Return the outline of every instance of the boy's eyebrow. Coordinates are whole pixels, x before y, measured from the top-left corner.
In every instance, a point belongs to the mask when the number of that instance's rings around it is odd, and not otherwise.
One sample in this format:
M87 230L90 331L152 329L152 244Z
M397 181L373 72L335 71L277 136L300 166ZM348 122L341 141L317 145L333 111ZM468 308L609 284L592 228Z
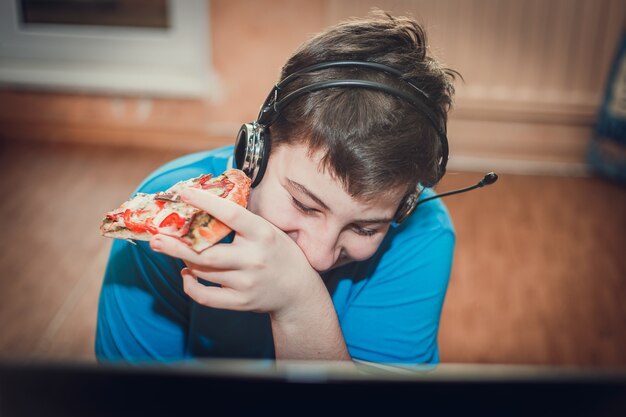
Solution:
M383 224L390 223L395 219L391 218L374 218L372 219L360 219L355 221L354 223L361 224L379 224L377 223Z
M290 179L287 179L287 182L292 186L308 196L309 197L326 210L331 211L329 207L318 197L309 190L303 185Z
M332 211L323 201L302 184L299 183L290 179L287 179L287 182L293 187L297 189L301 192L305 194L326 210ZM394 218L373 218L371 219L363 219L357 220L353 223L372 224L379 223L383 224L392 222Z

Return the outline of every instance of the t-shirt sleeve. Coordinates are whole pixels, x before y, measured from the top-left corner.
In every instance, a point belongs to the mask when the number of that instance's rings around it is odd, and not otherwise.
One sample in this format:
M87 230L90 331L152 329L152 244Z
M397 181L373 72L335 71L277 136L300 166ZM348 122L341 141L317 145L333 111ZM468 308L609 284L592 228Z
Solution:
M134 244L121 240L114 240L108 262L100 295L95 346L97 358L101 361L179 360L188 357L188 341L191 301L183 290L180 272L184 265L181 261L152 251L147 242L138 241ZM178 182L207 173L219 174L226 168L228 156L232 154L232 149L225 148L183 156L159 168L147 177L135 192L152 193L165 190Z
M354 359L377 362L416 363L439 363L437 339L439 322L451 270L455 239L454 230L438 222L427 222L417 225L407 226L408 230L392 230L384 241L380 258L371 263L368 271L354 283L346 307L339 314L343 332L350 353Z

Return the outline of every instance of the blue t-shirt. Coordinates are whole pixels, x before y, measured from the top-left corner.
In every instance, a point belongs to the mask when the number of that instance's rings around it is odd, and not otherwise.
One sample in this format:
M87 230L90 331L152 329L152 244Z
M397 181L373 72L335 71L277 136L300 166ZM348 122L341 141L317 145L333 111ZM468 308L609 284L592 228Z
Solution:
M439 199L420 206L413 215L400 225L393 225L377 251L370 259L345 265L322 275L333 301L349 353L355 359L374 362L403 363L437 363L439 359L437 340L439 322L452 264L455 235L448 212ZM106 270L99 303L96 342L96 355L100 361L175 361L205 357L273 359L275 355L269 314L216 309L199 305L184 293L180 272L184 265L181 260L152 251L146 242L131 243L114 239ZM219 174L231 166L233 147L228 147L192 154L172 161L152 173L138 188L137 192L152 193L165 190L177 182L208 173ZM431 190L425 189L421 198L433 195Z

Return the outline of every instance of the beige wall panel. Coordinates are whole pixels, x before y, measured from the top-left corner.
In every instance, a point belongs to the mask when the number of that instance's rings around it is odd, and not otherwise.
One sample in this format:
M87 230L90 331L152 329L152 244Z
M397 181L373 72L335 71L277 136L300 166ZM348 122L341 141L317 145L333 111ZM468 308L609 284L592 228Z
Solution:
M93 143L117 143L196 150L232 142L241 123L252 120L269 89L278 77L281 65L301 42L326 26L349 16L364 15L374 6L399 14L409 14L423 22L427 29L433 54L463 75L464 81L457 84L456 107L451 115L450 138L455 156L474 158L475 169L486 169L494 165L503 166L512 158L523 172L523 160L529 173L547 159L572 168L553 173L579 173L585 158L585 151L616 47L624 26L626 2L618 0L391 0L377 1L337 0L276 0L244 1L212 0L210 4L212 60L222 85L221 97L213 101L14 90L7 88L0 90L0 135L10 140L52 140ZM451 160L451 168L468 167ZM542 172L550 172L550 166L545 165Z

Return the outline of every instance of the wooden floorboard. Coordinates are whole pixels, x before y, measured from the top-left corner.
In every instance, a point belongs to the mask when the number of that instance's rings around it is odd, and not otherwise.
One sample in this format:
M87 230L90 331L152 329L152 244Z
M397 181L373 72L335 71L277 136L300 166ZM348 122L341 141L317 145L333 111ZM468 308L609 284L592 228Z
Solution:
M457 229L457 248L451 281L442 319L440 338L443 359L455 362L481 362L605 366L626 366L626 259L626 189L597 178L578 178L511 176L504 175L495 186L461 197L451 197L447 202ZM446 188L462 186L467 176L450 176L446 182Z
M446 199L457 230L457 244L451 280L443 312L439 339L442 362L514 363L589 366L626 367L626 188L601 179L502 175L494 186ZM97 233L102 214L118 205L150 171L181 153L173 150L146 150L57 144L0 142L0 186L5 193L0 204L0 229L3 234L0 267L0 356L92 360L98 294L111 241ZM440 185L440 191L467 186L483 176L475 173L450 173Z
M17 190L16 194L2 201L0 212L0 229L4 231L4 249L0 259L0 266L5 273L0 282L0 352L6 356L21 356L93 359L93 343L98 294L111 240L99 236L98 229L103 213L115 207L125 200L145 175L166 161L176 156L177 152L82 146L69 146L57 144L20 144L2 143L0 159L2 172L0 183L3 190Z

